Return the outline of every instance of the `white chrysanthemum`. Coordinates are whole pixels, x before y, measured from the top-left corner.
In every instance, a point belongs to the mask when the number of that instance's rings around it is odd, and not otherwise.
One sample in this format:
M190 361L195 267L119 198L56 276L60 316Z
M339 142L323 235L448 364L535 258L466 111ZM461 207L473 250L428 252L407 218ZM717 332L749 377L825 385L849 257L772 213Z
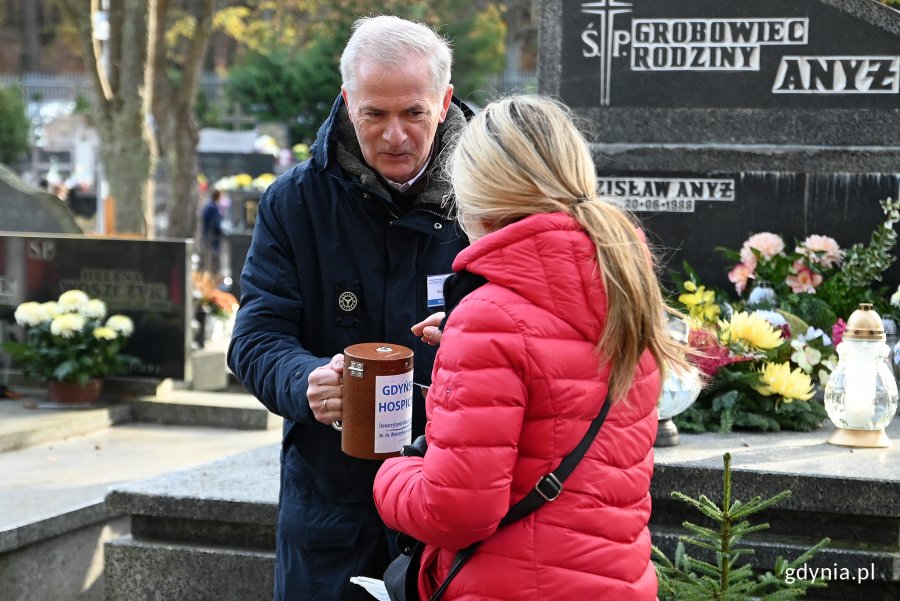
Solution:
M80 311L83 306L90 300L87 294L80 290L74 289L65 292L59 297L58 302L60 309L64 312L73 312Z
M104 318L107 313L107 309L106 305L102 300L96 299L91 299L80 308L79 313L88 318L99 320Z
M94 328L93 335L96 339L101 340L114 340L118 337L118 333L113 328L106 326Z
M133 321L128 317L124 315L111 315L106 323L106 326L113 329L118 333L125 337L130 336L134 329Z
M45 314L47 319L51 320L57 317L63 313L56 301L49 301L41 304L41 307Z
M76 313L65 313L55 318L51 323L50 329L52 334L65 338L69 338L82 331L85 325L85 321L84 317Z
M15 311L14 316L17 324L24 327L30 327L38 325L48 319L47 315L40 303L34 302L27 302L19 305Z

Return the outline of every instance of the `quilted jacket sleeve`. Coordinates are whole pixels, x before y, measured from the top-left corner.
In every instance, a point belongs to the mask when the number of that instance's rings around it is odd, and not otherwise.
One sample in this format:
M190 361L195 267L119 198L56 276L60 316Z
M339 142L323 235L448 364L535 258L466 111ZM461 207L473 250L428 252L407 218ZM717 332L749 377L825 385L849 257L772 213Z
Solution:
M444 549L458 549L492 535L510 506L510 491L518 444L528 399L525 343L514 319L503 309L480 296L466 298L450 316L440 346L427 402L429 420L426 431L429 446L425 458L395 458L384 463L377 476L374 493L377 507L387 525Z
M266 192L260 202L251 244L241 278L241 303L228 352L228 364L237 377L270 411L294 421L313 423L314 419L306 398L309 373L317 367L327 364L331 358L316 357L300 345L298 335L303 303L291 242L283 226L293 222L298 216L284 214L291 203L278 202L278 195L286 193L284 185L273 185Z

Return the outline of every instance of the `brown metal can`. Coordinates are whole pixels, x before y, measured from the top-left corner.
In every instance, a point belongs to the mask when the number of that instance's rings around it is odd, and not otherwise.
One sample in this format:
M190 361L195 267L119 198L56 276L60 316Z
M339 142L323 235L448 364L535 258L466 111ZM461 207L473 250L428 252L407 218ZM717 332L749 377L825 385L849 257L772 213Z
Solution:
M388 343L364 343L349 346L344 351L342 416L342 451L349 456L366 459L382 459L398 456L402 446L411 443L412 425L413 373L413 351L405 346Z

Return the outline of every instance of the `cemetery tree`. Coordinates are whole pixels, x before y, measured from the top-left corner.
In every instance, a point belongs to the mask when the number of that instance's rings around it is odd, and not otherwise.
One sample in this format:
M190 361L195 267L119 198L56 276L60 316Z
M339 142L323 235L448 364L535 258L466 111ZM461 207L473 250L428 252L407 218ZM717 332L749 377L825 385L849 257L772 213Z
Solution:
M317 0L287 0L277 3L262 3L255 9L244 7L231 9L226 29L241 45L243 52L230 72L228 92L233 101L250 108L260 119L281 121L288 124L294 141L310 141L330 109L340 85L338 61L353 22L358 16L377 13L397 15L429 24L451 40L454 48L453 80L457 91L465 97L474 92L476 102L482 102L480 94L489 76L502 70L505 32L500 9L495 3L453 0L437 3L418 0L385 0L377 4L369 0L350 0L340 3Z
M30 124L25 112L25 108L20 91L16 88L0 88L0 163L12 165L23 156L29 147L29 134Z
M147 218L147 189L151 160L144 102L144 89L148 31L148 3L143 0L109 0L107 40L98 39L92 23L92 15L96 15L100 6L99 0L61 0L73 22L78 24L86 69L93 82L98 101L93 105L93 121L101 141L100 153L110 194L115 203L115 224L117 232L147 235L150 231L150 224Z
M147 74L149 105L155 128L151 148L154 158L164 160L169 183L166 204L168 223L166 232L167 236L184 238L194 236L197 210L199 203L197 152L199 133L196 117L196 92L211 33L216 2L212 0L184 1L155 0L151 5Z

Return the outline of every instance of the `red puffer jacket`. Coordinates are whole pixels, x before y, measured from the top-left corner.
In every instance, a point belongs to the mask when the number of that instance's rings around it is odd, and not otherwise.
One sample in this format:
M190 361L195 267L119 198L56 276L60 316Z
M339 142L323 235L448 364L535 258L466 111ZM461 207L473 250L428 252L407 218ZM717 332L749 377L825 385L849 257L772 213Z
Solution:
M643 355L626 401L614 404L594 444L565 483L562 495L527 517L498 530L498 524L511 505L526 495L542 475L550 473L581 439L607 396L608 367L599 369L595 347L603 329L607 308L591 240L568 214L558 213L531 216L486 236L459 254L453 266L484 276L490 282L464 298L447 320L427 401L427 457L387 460L376 477L374 496L384 522L425 542L418 592L427 600L444 578L458 549L487 538L451 583L444 600L574 600L653 601L658 587L650 558L650 484L660 382L658 367L649 352Z

